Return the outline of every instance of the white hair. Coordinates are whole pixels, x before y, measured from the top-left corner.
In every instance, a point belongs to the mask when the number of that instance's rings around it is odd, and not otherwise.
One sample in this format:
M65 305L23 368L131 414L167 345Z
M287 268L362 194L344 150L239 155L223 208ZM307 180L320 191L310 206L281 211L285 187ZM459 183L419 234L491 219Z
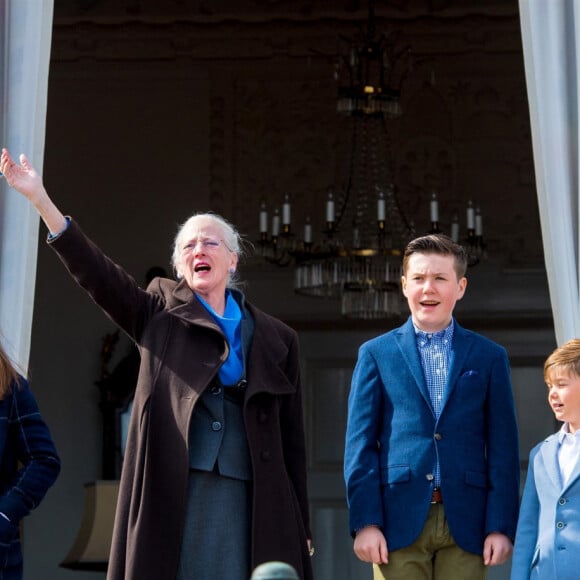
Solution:
M218 214L210 212L201 212L192 215L184 223L180 225L173 244L172 265L174 270L179 277L181 277L177 271L177 265L179 261L186 235L193 222L200 218L212 220L220 229L223 241L230 252L236 253L239 257L243 257L242 240L240 234L232 224L224 218ZM230 272L228 283L228 287L237 287L239 283L236 269L236 272Z

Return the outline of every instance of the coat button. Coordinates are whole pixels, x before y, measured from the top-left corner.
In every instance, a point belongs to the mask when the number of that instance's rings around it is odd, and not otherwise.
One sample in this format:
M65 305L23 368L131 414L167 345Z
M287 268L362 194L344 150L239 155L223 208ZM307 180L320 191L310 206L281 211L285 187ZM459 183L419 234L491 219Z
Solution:
M430 473L425 476L428 481L433 481L434 479L434 475Z
M563 529L565 526L566 525L562 522L558 522L557 524L557 528L559 529Z
M259 423L264 423L267 421L268 417L268 415L265 411L261 411L258 415L258 419Z
M220 431L222 428L222 423L219 421L213 421L211 427L213 431Z
M214 395L219 395L221 392L221 387L214 385L211 389L211 393Z
M260 457L261 455L262 460L267 461L269 461L271 456L270 452L268 451L262 451Z
M440 441L442 439L442 435L439 433L435 433L434 438L438 441Z
M565 505L567 502L566 498L560 498L558 503L560 504L558 505Z

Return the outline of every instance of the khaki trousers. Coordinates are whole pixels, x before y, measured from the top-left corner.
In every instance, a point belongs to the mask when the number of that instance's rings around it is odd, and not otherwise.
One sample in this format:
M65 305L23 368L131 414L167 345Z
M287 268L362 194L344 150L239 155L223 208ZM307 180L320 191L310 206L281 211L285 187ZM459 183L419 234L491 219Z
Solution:
M430 510L429 515L423 530L416 542L410 546L388 553L389 564L373 565L373 580L486 580L486 568L483 562L483 556L467 552L458 547L450 532L444 512L443 504L432 504Z

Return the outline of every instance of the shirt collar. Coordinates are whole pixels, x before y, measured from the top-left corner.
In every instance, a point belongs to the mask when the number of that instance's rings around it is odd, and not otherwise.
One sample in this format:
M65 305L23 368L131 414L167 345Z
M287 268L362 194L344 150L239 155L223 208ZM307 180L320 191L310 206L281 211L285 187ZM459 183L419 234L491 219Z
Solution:
M567 438L572 439L580 440L580 431L576 431L575 433L570 433L569 426L568 422L565 422L560 429L558 433L558 440L560 444Z
M413 324L417 340L424 339L424 340L433 339L437 341L448 340L446 341L451 341L453 337L454 327L454 320L452 319L450 323L446 328L441 330L434 333L426 332L420 329Z

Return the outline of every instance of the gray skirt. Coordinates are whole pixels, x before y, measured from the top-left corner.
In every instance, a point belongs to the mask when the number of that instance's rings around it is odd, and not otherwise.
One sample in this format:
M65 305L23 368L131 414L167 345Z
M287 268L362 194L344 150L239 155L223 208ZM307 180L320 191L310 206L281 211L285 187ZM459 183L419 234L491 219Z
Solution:
M188 497L179 566L176 580L214 580L218 578L226 578L230 580L248 580L251 573L251 492L252 482L225 477L216 472L189 470Z

